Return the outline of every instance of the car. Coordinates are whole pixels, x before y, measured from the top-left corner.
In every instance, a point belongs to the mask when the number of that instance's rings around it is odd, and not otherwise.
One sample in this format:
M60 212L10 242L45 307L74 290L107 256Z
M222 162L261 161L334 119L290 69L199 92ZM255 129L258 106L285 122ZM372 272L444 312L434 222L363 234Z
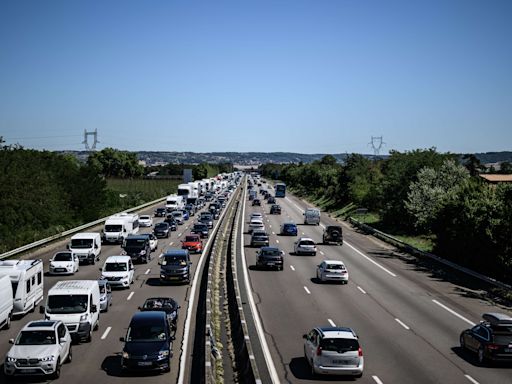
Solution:
M196 211L196 207L192 204L186 204L185 206L185 210L188 212L189 216L194 216Z
M249 222L248 233L250 234L255 230L265 230L264 224L262 219L254 218Z
M283 223L280 228L280 234L282 235L297 236L298 232L297 226L296 224L291 222L286 222L288 223Z
M109 308L112 304L112 289L109 282L108 281L103 279L99 279L98 282L100 294L100 311L104 312L108 312Z
M208 209L208 210L212 215L214 219L218 219L220 215L219 208L218 210L216 206L210 206Z
M56 253L49 261L49 273L54 275L61 274L73 274L79 270L79 259L77 255L69 251L62 251Z
M176 210L170 213L175 220L178 225L182 225L184 223L185 219L182 211L178 211Z
M160 207L155 209L154 214L155 217L165 217L167 211L165 207Z
M294 244L294 251L295 255L307 254L315 256L317 251L316 245L314 241L310 238L304 237L300 237Z
M255 230L252 232L251 239L251 247L266 246L270 245L269 244L269 237L267 233L263 230Z
M152 227L153 223L153 220L151 216L147 215L140 215L139 218L139 226L142 227Z
M322 282L329 281L338 281L344 284L348 284L349 274L344 263L338 260L323 260L317 267L316 276L318 280Z
M207 225L208 228L211 229L213 228L213 221L214 219L212 214L208 212L202 212L200 218L199 222Z
M170 249L160 256L159 262L161 266L160 271L160 283L175 282L185 282L190 283L191 279L191 272L190 268L191 264L190 257L188 250L182 249Z
M284 252L276 247L272 247L267 246L260 248L256 255L256 266L259 267L275 268L278 270L283 270L283 266L284 264L283 260Z
M182 248L185 249L189 250L189 252L200 253L202 253L203 249L203 243L201 240L200 236L197 234L186 235L184 241L182 241Z
M310 366L312 377L318 374L351 376L357 378L362 377L364 368L364 358L362 349L357 335L353 329L346 327L317 327L303 335L304 343L304 356Z
M148 238L148 240L150 247L151 252L153 252L157 250L158 246L158 238L152 233L145 233L140 235L140 236L144 236Z
M181 210L183 217L183 218L186 222L188 220L190 216L188 211L185 209L183 210Z
M164 222L160 222L162 223L157 223L154 227L153 234L158 238L169 238L170 231L170 227L168 223Z
M266 201L267 199L267 203L270 204L275 204L276 202L275 197L271 195L268 195Z
M464 330L460 336L460 345L462 349L476 352L479 364L484 366L493 361L503 361L512 362L512 317L503 313L485 313L481 316L484 320L470 329Z
M259 212L255 212L251 213L251 214L249 218L249 222L253 219L258 219L263 220L263 217L261 213Z
M281 206L277 204L273 204L270 209L270 214L281 214Z
M178 226L178 224L175 219L173 215L168 215L164 220L163 222L167 223L169 225L170 229L170 231L176 231Z
M166 311L142 311L134 314L131 320L125 337L121 337L120 341L124 342L121 358L121 366L123 371L134 370L168 372L170 371L170 360L172 356L172 343L174 339Z
M206 238L208 237L209 229L207 224L203 223L199 222L201 223L196 223L191 230L191 232L198 235L202 238Z
M261 206L261 202L260 199L256 198L252 200L252 206Z
M144 304L140 307L138 309L143 312L146 311L164 311L167 315L168 320L173 331L176 331L179 311L180 307L181 308L177 301L173 298L167 297L152 297L145 300Z
M122 247L126 255L129 255L134 262L139 262L148 263L151 259L151 249L150 240L147 235L128 235L124 241Z
M72 358L72 338L67 328L63 322L59 320L35 320L27 323L20 331L15 339L10 339L8 343L13 344L7 353L4 364L4 372L6 376L42 375L54 379L59 378L61 370L61 365L66 362L71 362Z
M322 242L325 244L335 243L341 245L343 244L343 234L342 227L338 225L329 225L327 226L326 226L323 232Z
M134 281L134 267L130 256L126 255L116 255L112 256L109 256L105 261L103 268L100 267L101 275L100 279L104 280L108 280L111 286L126 288L128 289Z

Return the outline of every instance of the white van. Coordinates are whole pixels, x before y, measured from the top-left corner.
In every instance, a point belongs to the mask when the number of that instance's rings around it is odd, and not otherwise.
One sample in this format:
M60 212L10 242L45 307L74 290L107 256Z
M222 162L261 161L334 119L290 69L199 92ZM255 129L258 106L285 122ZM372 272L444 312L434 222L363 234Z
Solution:
M103 233L102 238L104 242L109 243L117 243L122 244L125 238L129 235L138 233L139 229L139 214L130 213L122 212L124 213L116 214L111 216L105 221Z
M40 258L35 260L6 260L0 261L0 277L5 276L9 276L12 287L12 294L14 299L12 316L22 315L34 309L43 298L43 263Z
M69 243L67 248L75 255L79 257L78 258L80 263L85 263L94 264L99 258L101 251L101 237L99 233L93 232L84 232L82 233L78 233L72 236Z
M132 256L124 255L122 256L109 256L106 260L102 269L100 269L101 273L101 278L108 281L112 287L120 287L129 288L134 280L134 269L131 257Z
M61 320L66 326L69 332L74 340L84 340L88 342L92 340L92 331L98 329L99 325L100 301L100 294L98 280L67 280L65 281L58 281L48 292L46 306L40 306L40 312L45 314L45 320Z
M185 195L178 195L174 194L169 196L168 196L166 200L166 206L167 212L170 212L176 210L180 210L184 209L185 204L185 200L189 194Z
M320 223L320 210L315 208L307 208L303 215L304 215L304 224L313 225L319 225Z
M9 329L13 313L13 308L14 302L11 281L9 276L4 276L0 277L0 328Z

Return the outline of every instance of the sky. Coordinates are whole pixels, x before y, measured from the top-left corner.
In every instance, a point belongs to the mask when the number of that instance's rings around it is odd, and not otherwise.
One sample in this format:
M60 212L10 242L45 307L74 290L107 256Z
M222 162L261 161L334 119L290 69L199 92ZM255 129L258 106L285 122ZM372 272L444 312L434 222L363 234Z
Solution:
M123 150L217 152L281 151L307 153L372 153L372 136L384 139L380 153L435 147L442 152L468 153L512 150L512 0L433 0L429 1L367 0L150 1L78 0L4 0L0 2L0 134L7 144L18 143L27 148L54 150L83 150L84 130L98 132L97 149L111 147Z

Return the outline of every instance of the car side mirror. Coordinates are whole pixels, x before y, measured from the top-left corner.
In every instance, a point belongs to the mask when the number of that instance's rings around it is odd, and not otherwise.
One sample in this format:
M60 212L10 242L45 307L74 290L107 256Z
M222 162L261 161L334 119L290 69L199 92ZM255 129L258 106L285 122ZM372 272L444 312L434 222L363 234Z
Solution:
M103 271L102 270L101 266L99 269L98 267L99 271Z
M8 340L9 344L14 344L14 339L10 338L12 339L9 339L9 342Z
M67 244L66 246L66 250L67 248L69 251L70 247L70 244Z
M124 337L120 337L119 340L119 341L124 342L125 342L125 338Z
M140 306L136 307L139 309L137 310L142 310L142 307Z
M97 307L94 303L92 306L91 304L91 313L96 313L97 311Z
M53 262L53 259L50 259L49 262Z
M302 337L303 339L307 339L307 334L303 334Z
M61 337L59 340L59 343L62 344L66 343L67 339L65 337Z
M285 253L284 251L280 251L280 253L282 256L286 254Z
M171 336L170 338L173 342L175 340L175 336Z
M44 306L40 306L39 310L40 314L44 314L45 312L45 307Z

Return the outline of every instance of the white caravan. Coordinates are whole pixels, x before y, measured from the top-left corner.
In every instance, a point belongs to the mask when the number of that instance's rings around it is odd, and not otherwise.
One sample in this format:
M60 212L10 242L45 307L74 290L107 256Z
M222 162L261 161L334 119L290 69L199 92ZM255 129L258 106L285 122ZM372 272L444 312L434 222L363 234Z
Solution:
M99 233L95 232L84 232L82 233L78 233L72 236L69 243L67 248L75 255L78 256L79 262L84 263L94 264L99 258L101 251L101 237Z
M137 234L139 230L139 218L138 214L134 213L129 213L123 212L109 217L105 222L103 233L103 241L107 243L117 243L122 244L124 240L128 235L133 234Z
M184 209L186 196L173 194L169 196L168 196L166 200L166 206L167 212L170 212L176 210L180 210Z
M184 200L185 199L186 199L193 189L193 187L189 184L179 184L178 187L177 192L178 196L182 196Z
M10 277L6 275L1 277L0 278L0 328L10 329L11 320L13 315L14 303L12 287Z
M40 306L40 312L45 314L45 320L61 320L66 326L69 332L74 340L80 340L91 341L92 335L92 331L97 329L99 325L100 301L100 294L98 280L66 280L58 281L48 292L46 306Z
M21 315L33 310L36 306L43 298L43 263L40 258L35 260L6 260L0 261L0 276L9 276L12 287L12 294L14 299L12 316Z

